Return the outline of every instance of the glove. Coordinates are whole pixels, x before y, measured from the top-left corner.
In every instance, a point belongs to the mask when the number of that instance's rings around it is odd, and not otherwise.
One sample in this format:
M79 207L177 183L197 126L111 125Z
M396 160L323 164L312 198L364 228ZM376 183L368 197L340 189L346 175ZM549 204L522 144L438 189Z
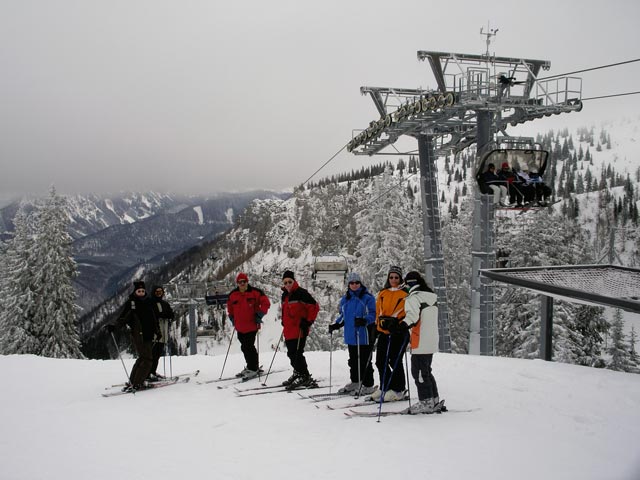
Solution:
M394 330L391 331L391 333L398 334L405 334L409 329L409 328L408 324L402 321L399 321L396 325Z
M398 322L398 319L394 317L382 316L380 317L379 318L379 323L380 327L384 330L388 330L390 332L396 330Z
M116 330L115 325L109 324L107 324L104 328L108 333L112 333Z
M367 325L367 323L366 319L361 317L357 317L354 322L356 327L363 327Z
M300 319L300 320L299 324L301 333L305 336L308 336L311 323L309 322L305 319Z
M256 312L255 317L255 323L258 324L262 324L263 322L262 318L264 315L264 313L260 312Z
M333 323L329 325L329 333L331 333L334 331L338 330L344 326L344 324L342 323Z

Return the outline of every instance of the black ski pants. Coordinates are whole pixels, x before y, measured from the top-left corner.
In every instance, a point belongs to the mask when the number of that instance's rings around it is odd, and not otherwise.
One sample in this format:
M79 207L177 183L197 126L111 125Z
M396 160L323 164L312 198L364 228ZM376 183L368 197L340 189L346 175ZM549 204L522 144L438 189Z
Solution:
M433 354L411 354L411 372L416 384L419 400L423 400L437 397L439 396L436 381L433 375L431 366L433 357Z
M398 392L404 391L406 387L405 374L402 357L404 353L406 345L407 334L405 332L396 334L389 334L379 333L378 338L376 354L376 366L378 369L380 380L381 390L385 391L392 390Z
M157 375L157 368L159 363L159 359L165 354L165 349L166 343L157 342L153 344L152 352L153 356L152 366L149 372Z
M350 378L351 382L356 383L360 381L358 374L362 377L363 386L368 387L372 387L374 382L373 369L370 355L373 348L367 344L365 345L348 345L349 357L348 363L350 370Z
M309 374L306 358L304 356L304 349L306 342L306 336L297 339L285 340L285 345L287 349L287 355L294 370L300 374L305 375Z
M150 373L153 362L152 341L147 341L143 340L141 335L134 335L132 337L132 342L138 356L131 371L130 380L131 385L138 387L146 380Z
M241 351L243 352L246 364L246 368L253 371L258 371L259 365L259 357L258 352L255 346L255 342L257 331L252 332L244 333L237 332L237 336L239 341L241 345Z

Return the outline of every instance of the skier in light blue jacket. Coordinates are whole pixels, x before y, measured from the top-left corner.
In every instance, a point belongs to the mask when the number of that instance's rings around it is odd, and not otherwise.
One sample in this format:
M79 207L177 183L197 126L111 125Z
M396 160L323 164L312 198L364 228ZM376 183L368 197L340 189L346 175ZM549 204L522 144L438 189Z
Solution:
M376 304L375 297L368 292L367 288L363 285L359 274L352 272L347 276L348 286L347 291L340 301L339 308L340 314L334 323L329 326L329 333L344 327L344 339L349 351L350 383L339 389L337 393L366 395L375 391L371 358L371 354L373 346L373 333L375 329Z

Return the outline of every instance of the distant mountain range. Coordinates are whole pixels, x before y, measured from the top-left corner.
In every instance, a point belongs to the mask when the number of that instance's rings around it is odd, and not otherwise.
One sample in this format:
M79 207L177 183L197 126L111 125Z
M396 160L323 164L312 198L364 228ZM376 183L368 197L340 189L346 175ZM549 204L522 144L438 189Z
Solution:
M249 202L257 198L283 198L289 195L265 191L253 191L242 193L222 193L210 197L131 192L115 195L81 195L65 196L67 203L67 214L70 219L69 232L74 240L73 250L79 273L75 281L79 304L85 312L113 295L122 285L141 275L145 271L167 262L174 256L204 241L214 238L233 224L235 217L245 209ZM0 209L0 235L4 238L10 237L13 228L12 220L20 204L19 200ZM20 201L29 209L37 199L24 198Z

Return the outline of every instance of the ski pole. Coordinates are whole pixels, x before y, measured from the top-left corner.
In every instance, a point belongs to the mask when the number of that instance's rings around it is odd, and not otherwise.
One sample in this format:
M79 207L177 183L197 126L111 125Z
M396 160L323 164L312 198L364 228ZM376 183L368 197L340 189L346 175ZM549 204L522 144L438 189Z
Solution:
M234 330L233 329L232 334L229 341L229 345L227 350L223 364L223 365L219 379L221 379L224 371L227 360L231 346L234 334L235 334L235 327Z
M170 374L172 377L172 349L170 343L168 346L169 354ZM176 324L173 325L174 335L174 342L177 342L176 337L177 339L176 330ZM171 337L169 337L169 340L171 340Z
M358 379L359 387L358 391L362 390L361 389L362 383L361 366L360 361L360 339L358 333L358 328L356 325L355 329L355 333L357 345L357 358L358 366L357 364L358 372Z
M258 329L256 336L257 347L258 361L258 378L260 382L260 362L259 358L260 352L260 344L259 340L260 336L260 329Z
M409 366L408 357L407 352L405 347L405 359L406 377L407 393L407 397L409 405L409 410L411 407L411 402L410 387Z
M387 370L389 370L388 364L389 352L390 352L391 338L390 333L388 336L386 353L385 358L383 374L382 375L380 388L381 390L381 395L379 401L378 415L377 422L380 422L380 419L382 404L383 403L386 390L385 389L386 382L385 382Z
M167 338L165 338L165 342L163 362L163 367L165 370L165 378L166 376L166 357L169 356L171 336L170 333L170 328L171 320L167 320L167 328L166 330ZM172 377L171 363L171 359L170 362L170 377Z
M261 384L266 387L266 382L271 371L272 366L279 348L280 343L281 343L283 338L284 330L283 330L281 334L275 350L265 378L265 381Z
M375 335L374 336L374 340L372 344L369 340L369 343L371 348L366 363L364 375L366 376L370 366L372 359L374 350L376 347L379 336ZM356 399L360 397L363 384L361 383L357 393L354 398L356 398ZM370 367L373 368L373 366Z
M113 333L114 332L110 332L112 338L116 348L118 355L119 359L120 359L126 374L127 380L128 382L130 378L119 349L116 339Z
M379 407L378 418L378 423L380 420L382 401L384 395L391 383L393 376L398 364L398 362L402 356L404 350L406 350L406 344L409 337L405 333L405 337L403 341L402 346L396 357L393 367L390 373L389 379L382 393L381 400ZM389 347L391 342L391 335L389 335ZM389 350L388 348L387 355L388 355ZM385 371L386 374L386 368Z
M333 331L331 331L330 334L330 355L329 376L329 393L331 393L332 389L332 362L333 342Z

